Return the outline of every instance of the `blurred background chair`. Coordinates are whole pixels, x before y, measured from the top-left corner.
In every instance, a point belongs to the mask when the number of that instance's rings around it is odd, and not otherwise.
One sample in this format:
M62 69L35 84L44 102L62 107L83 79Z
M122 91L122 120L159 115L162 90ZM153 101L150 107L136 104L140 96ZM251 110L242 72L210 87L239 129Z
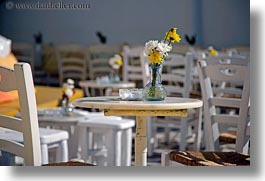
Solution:
M124 46L123 49L123 73L122 77L123 81L127 82L131 81L136 83L136 87L139 88L141 88L145 86L147 82L147 80L149 76L148 63L146 59L143 54L144 48L143 46L135 46L131 47L127 46Z
M250 56L250 47L248 46L235 46L231 47L223 48L223 51L227 53L227 54L231 56L233 55L237 55L244 56L249 58Z
M110 76L113 70L112 69L109 63L109 59L113 57L115 54L119 54L121 53L120 46L110 45L99 44L97 45L92 45L88 47L88 70L89 74L88 77L89 80L94 80L99 79L103 77ZM102 88L94 89L96 88L91 88L88 90L87 88L86 92L90 92L91 96L99 95L103 96L106 91L110 93L111 95L112 89L106 90L105 92Z
M119 46L106 45L102 45L98 44L100 45L92 45L88 47L89 61L89 79L94 80L96 80L96 77L107 76L111 73L112 70L110 65L109 64L109 59L115 55L116 54L120 54L120 50L121 51Z
M187 165L200 166L220 166L243 165L250 165L249 147L250 135L250 121L249 116L250 96L249 98L250 90L249 80L250 76L249 62L243 59L243 63L237 59L233 60L231 57L227 60L215 58L215 60L203 61L198 61L198 70L202 91L204 106L204 128L206 144L206 148L205 152L192 152L188 151L184 152L174 151L167 154L163 154L162 159L162 165L169 165L172 161ZM222 131L221 127L224 125L235 128L236 136L235 146L233 150L222 149L219 138ZM220 82L226 82L228 86L231 83L237 83L241 84L241 94L234 96L230 92L226 92L229 88L223 89L223 94L215 94L213 86L215 81ZM217 111L216 107L220 107L219 111ZM236 109L231 113L230 109Z
M56 47L56 52L58 63L59 76L59 80L61 87L63 84L65 80L69 78L75 80L76 84L77 87L78 85L78 81L82 80L86 80L87 74L87 60L88 62L87 56L87 52L86 50L83 46L70 44L68 45L60 45Z

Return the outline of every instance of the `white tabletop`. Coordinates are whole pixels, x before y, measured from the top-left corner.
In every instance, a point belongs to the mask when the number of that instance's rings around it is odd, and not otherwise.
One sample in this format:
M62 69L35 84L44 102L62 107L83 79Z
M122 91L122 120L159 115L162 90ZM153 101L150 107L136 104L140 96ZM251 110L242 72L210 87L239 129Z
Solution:
M202 106L202 101L197 99L183 98L172 97L168 97L163 101L125 101L120 98L116 96L104 96L102 97L89 97L78 99L76 99L73 103L74 106L86 108L110 109L129 110L172 110L198 108Z
M66 123L64 122L71 123L77 123L78 121L85 120L85 116L84 116L83 112L85 113L88 111L83 111L75 110L72 112L67 113L69 114L65 114L62 112L62 108L61 107L59 108L54 108L38 109L38 119L41 123L42 121L49 122Z
M115 83L107 82L99 82L91 80L86 80L88 81L81 81L79 82L79 86L81 87L88 88L86 87L93 88L134 88L136 86L135 83L131 82L119 82Z

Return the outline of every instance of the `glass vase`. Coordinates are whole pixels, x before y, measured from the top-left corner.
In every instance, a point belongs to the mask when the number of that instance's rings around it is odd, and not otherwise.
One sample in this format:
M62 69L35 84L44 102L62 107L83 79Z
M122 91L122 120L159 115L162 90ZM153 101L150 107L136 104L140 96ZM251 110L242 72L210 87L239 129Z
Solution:
M69 98L64 98L62 101L62 110L64 115L68 115L73 111L73 107L71 105L69 101Z
M120 81L119 70L112 70L111 74L110 75L110 82L113 83L119 83Z
M161 83L161 79L162 65L156 66L152 65L148 68L150 68L150 80L144 88L143 93L143 99L146 101L163 101L166 97L166 91L162 84Z

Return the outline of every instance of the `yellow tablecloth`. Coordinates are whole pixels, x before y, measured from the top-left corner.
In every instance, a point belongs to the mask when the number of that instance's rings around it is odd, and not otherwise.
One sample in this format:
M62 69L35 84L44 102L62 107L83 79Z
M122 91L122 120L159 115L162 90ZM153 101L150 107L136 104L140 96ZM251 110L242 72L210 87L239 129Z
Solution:
M53 87L41 86L35 86L36 94L36 99L37 107L40 108L46 108L57 107L60 99L61 99L62 95L62 88ZM10 102L0 104L0 114L8 115L9 116L13 116L17 114L19 112L20 108L18 100ZM77 98L80 98L84 96L83 91L80 89L75 89L75 94L70 98L70 102Z

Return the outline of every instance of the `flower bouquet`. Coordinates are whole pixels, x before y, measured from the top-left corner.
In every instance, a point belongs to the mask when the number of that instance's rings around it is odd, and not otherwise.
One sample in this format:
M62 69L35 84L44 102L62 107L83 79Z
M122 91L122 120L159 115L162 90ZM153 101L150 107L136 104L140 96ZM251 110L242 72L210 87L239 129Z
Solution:
M172 49L172 43L176 42L178 43L182 40L177 32L177 28L172 28L167 32L165 37L163 41L152 40L150 41L145 44L144 55L149 58L148 59L150 64L151 78L151 79L144 88L143 95L144 100L149 101L161 101L165 99L166 97L166 91L162 84L161 83L161 78L162 64L165 58Z
M113 69L111 76L110 75L110 80L113 84L114 83L120 82L119 70L123 63L122 58L120 55L116 54L111 58L109 59L109 63L112 68L112 71Z
M67 82L63 84L63 88L62 101L62 106L64 113L67 113L72 112L73 109L71 105L69 99L70 101L70 98L74 95L75 91L74 86L74 81L71 79L67 79Z

